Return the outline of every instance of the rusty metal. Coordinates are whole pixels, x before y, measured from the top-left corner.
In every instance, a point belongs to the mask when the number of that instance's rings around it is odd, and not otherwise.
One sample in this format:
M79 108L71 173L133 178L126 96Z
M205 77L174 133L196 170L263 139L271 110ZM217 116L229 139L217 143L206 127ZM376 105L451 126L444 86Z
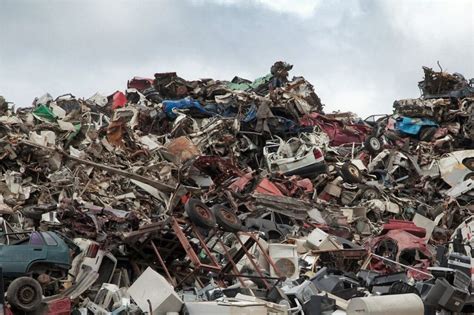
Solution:
M342 270L348 272L354 272L359 269L359 261L363 260L368 256L368 251L363 248L358 249L342 249L320 250L312 250L311 253L313 255L317 255L321 258L319 258L320 265L328 266L331 268Z
M202 263L189 242L186 235L181 228L177 221L172 217L171 222L172 228L184 249L186 253L196 268L202 268L207 269L211 271L219 272L221 268L213 256L211 259L214 265L204 264ZM203 243L203 240L199 233L195 231L195 227L193 231L198 238L202 246L208 255L212 256L205 243Z
M177 285L178 287L187 280L191 276L196 276L196 274L202 270L206 270L218 273L221 271L221 267L218 263L215 258L210 251L201 235L194 225L187 223L183 229L176 219L173 217L171 220L171 226L173 230L181 245L185 251L193 266L193 271L186 275ZM202 263L198 256L189 242L187 236L187 232L192 232L196 237L199 241L202 249L206 252L206 254L211 260L212 264L206 264ZM202 284L198 276L194 279ZM220 283L221 285L225 287L225 283Z
M203 270L216 273L217 282L223 287L226 287L223 278L234 277L238 279L242 286L245 286L244 278L260 278L268 290L273 286L267 280L280 278L266 276L255 261L255 257L250 252L250 248L256 243L267 263L272 266L277 274L281 276L281 272L265 251L255 233L240 232L235 235L241 246L241 254L232 256L227 249L222 239L222 233L217 230L211 230L208 236L204 237L197 227L187 220L170 217L170 226L178 241L154 237L164 243L159 246L152 240L150 240L150 245L154 252L162 269L163 269L169 282L178 287L191 277L201 285L205 286L201 279ZM183 275L177 283L165 263L166 259L176 251L180 246L189 260L188 268L193 270ZM243 256L246 256L254 268L258 276L252 276L241 274L238 269L237 264ZM195 237L199 242L200 249L204 251L210 262L206 264L202 262L189 240L190 236ZM213 254L213 250L217 243L221 245L224 251L224 255L227 259L227 265L221 266ZM207 243L215 236L216 240L210 248ZM240 236L246 236L247 240L245 243L241 241ZM166 245L171 243L171 247ZM162 256L162 252L167 253Z
M237 278L244 288L246 286L244 280L243 282L242 278L254 279L265 279L278 280L282 279L280 277L258 276L249 275L241 274L238 269L237 265L228 251L225 245L219 237L218 241L224 249L225 255L231 265L234 272L233 273L229 273L221 272L220 276L223 277L237 277ZM273 267L275 265L274 264L270 257L266 256L264 257L268 257L267 261L272 264ZM253 259L253 257L249 257L249 259Z
M210 250L207 245L207 241L206 241L203 239L201 234L197 230L195 225L191 223L191 225L190 225L194 235L195 236L197 237L200 243L202 248L206 253L206 254L211 260L213 264L214 265L209 265L216 268L216 271L220 271L221 270L221 266L220 265L212 254Z
M265 278L263 278L263 274L260 270L260 269L253 259L253 256L248 250L245 246L243 242L241 241L239 237L237 237L237 239L249 260L252 265L257 273L262 277L262 280L267 288L267 289L271 289L271 285L267 282Z
M262 279L266 287L270 290L271 286L266 280L273 279L281 279L282 274L271 258L266 252L266 251L260 243L258 237L256 237L257 233L247 232L239 232L235 234L237 239L241 246L241 248L235 253L233 257L228 257L228 263L222 267L221 276L227 276L231 275L230 270L234 271L233 277L238 277L240 282L240 277L245 278L257 278ZM264 275L254 260L254 256L249 252L249 248L253 247L256 243L259 248L262 254L268 264L272 266L277 274L280 275L280 278L271 277ZM236 267L236 261L240 261L246 255L253 266L255 270L260 276L252 276L252 277L239 273ZM248 238L244 243L240 238L240 236L247 236ZM226 254L228 253L224 247Z
M424 275L430 278L434 278L435 277L431 274L422 270L412 267L390 259L386 257L385 257L372 253L371 252L368 258L369 262L372 257L376 257L377 258L391 263L402 267L416 272Z
M219 237L218 240L224 250L225 255L229 262L232 266L233 272L234 270L234 275L236 275L239 281L244 288L245 286L245 284L241 277L239 272L237 266L233 260L225 245ZM221 273L220 276L224 276L229 274L225 274Z
M269 264L272 266L276 273L282 276L283 274L276 265L271 257L268 255L266 251L255 236L257 234L252 233L248 233L240 232L245 235L249 235L254 239L255 239L257 245L260 249L263 255Z
M150 240L150 243L160 263L160 264L165 272L169 282L173 285L176 286L176 284L172 277L171 276L168 269L161 256L153 240Z

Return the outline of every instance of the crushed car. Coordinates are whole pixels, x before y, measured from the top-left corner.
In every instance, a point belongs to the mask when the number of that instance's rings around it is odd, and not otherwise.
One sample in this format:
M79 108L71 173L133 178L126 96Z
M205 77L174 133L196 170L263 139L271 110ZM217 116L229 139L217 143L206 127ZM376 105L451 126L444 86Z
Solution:
M301 76L290 77L293 65L278 60L260 77L250 80L235 76L231 81L208 78L188 81L174 72L145 74L128 80L125 86L106 96L96 92L89 99L66 94L55 97L47 93L34 99L32 107L15 106L0 96L0 261L6 291L5 314L33 313L44 314L188 314L247 313L270 314L355 314L373 305L386 307L379 312L421 314L474 313L472 291L474 263L472 252L474 98L471 81L459 74L423 68L420 97L393 100L393 113L378 113L363 119L353 112L328 112L313 85ZM403 308L384 305L404 301Z
M263 150L263 154L267 168L270 173L281 173L288 176L297 175L304 177L314 177L327 171L327 166L324 159L323 149L310 142L307 142L300 138L291 138L285 142L280 137L279 142L267 142Z

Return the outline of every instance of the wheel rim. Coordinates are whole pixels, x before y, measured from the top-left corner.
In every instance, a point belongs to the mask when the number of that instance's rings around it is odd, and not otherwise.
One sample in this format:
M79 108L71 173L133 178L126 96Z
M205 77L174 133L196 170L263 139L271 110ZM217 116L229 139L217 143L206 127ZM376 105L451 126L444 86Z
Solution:
M220 213L226 222L230 223L235 224L238 222L237 219L237 217L232 213L223 209L222 210L221 208Z
M358 169L352 166L350 168L349 166L349 171L351 175L358 177L359 174Z
M466 161L465 165L471 170L473 170L474 168L474 159L469 159L471 160Z
M364 195L366 199L375 199L377 196L377 192L373 190L368 190L364 192Z
M18 296L18 300L22 303L27 304L31 303L34 299L36 295L35 290L32 286L26 285L27 286L23 286L19 291L17 295Z
M380 147L380 142L376 139L374 138L370 140L370 143L373 149L378 150Z
M197 213L203 218L207 220L209 220L211 218L210 214L208 210L202 207L197 206L196 209Z

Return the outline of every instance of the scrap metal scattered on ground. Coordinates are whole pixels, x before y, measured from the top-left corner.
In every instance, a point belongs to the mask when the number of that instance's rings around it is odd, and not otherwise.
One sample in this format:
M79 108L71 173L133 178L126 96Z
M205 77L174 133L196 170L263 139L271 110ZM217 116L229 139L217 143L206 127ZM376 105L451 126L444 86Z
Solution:
M49 93L35 99L31 107L16 108L0 96L0 263L1 271L0 294L5 314L379 314L446 314L453 312L474 312L471 290L474 279L474 218L474 80L467 81L461 74L440 72L424 67L424 79L419 83L421 98L395 100L392 115L373 115L364 120L351 113L323 113L324 106L310 83L302 77L288 78L292 65L276 61L268 75L252 81L237 77L228 82L209 79L186 81L175 73L156 73L153 78L133 77L124 91L82 99L69 94L53 98Z

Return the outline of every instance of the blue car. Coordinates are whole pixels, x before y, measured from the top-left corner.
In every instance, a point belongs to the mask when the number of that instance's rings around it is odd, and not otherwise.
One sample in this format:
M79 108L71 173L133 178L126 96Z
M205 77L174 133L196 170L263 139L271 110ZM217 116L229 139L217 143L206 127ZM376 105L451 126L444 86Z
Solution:
M417 118L405 117L403 116L396 119L395 129L399 132L403 134L415 137L422 141L430 141L433 137L439 127L437 123L429 119L425 118Z

